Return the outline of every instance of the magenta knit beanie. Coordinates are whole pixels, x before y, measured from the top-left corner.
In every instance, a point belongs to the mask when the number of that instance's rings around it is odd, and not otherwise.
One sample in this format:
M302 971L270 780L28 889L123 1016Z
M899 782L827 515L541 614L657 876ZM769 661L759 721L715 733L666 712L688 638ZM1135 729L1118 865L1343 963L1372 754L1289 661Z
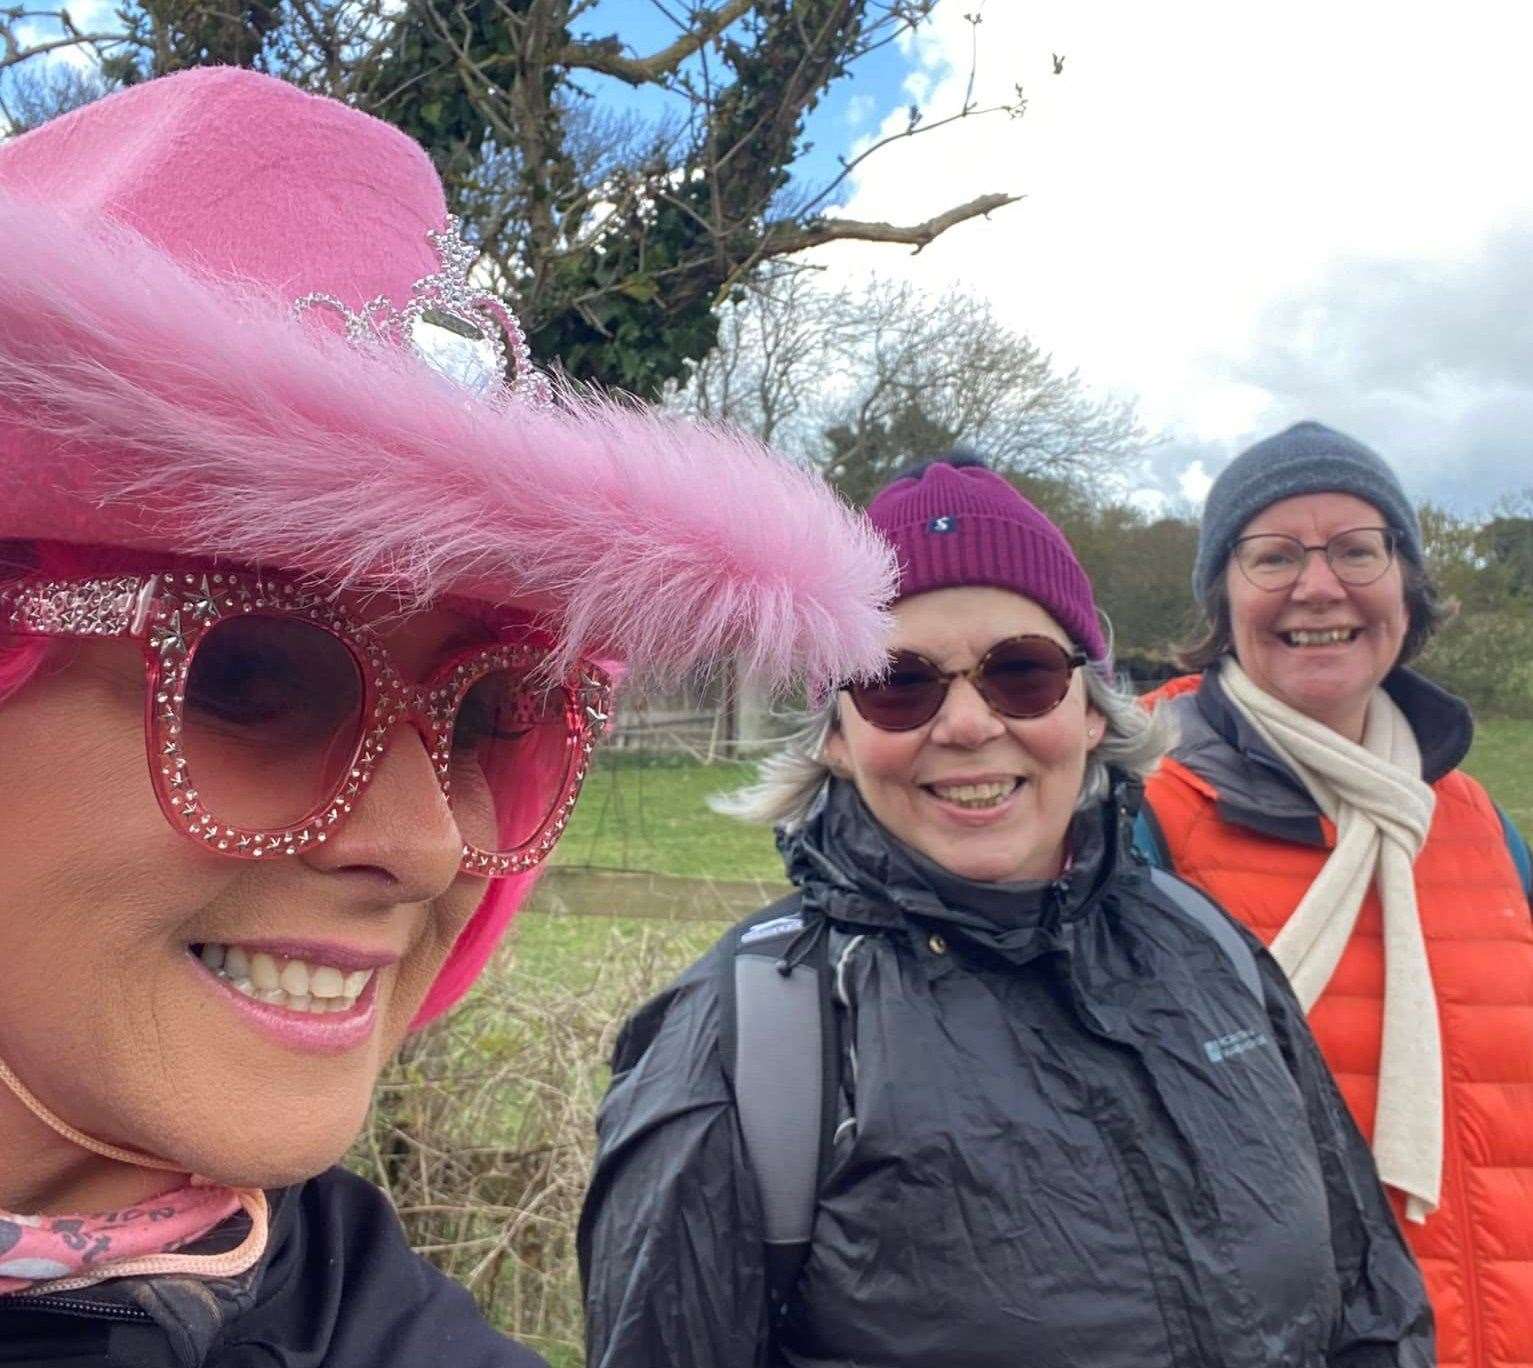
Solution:
M949 586L993 586L1011 590L1043 606L1094 662L1104 662L1108 651L1089 580L1063 533L1004 478L968 457L951 464L938 460L890 483L874 497L867 511L870 520L896 550L899 564L898 600Z

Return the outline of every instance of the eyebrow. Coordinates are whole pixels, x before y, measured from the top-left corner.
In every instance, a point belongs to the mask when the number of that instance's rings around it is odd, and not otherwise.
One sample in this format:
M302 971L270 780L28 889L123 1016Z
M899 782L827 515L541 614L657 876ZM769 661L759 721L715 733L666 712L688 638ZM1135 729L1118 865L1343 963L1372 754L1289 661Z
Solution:
M1073 643L1068 640L1061 642L1047 632L1032 630L1018 630L1004 633L994 638L983 648L970 652L970 665L962 668L976 667L995 646L1018 637L1039 637L1049 640L1066 652L1076 649ZM955 668L951 663L957 649L941 653L935 649L903 644L894 644L889 647L891 652L903 651L921 655L942 670L950 671Z
M487 621L474 618L461 624L432 648L431 655L438 656L452 653L459 650L505 640L512 636L512 629L508 627L497 628Z

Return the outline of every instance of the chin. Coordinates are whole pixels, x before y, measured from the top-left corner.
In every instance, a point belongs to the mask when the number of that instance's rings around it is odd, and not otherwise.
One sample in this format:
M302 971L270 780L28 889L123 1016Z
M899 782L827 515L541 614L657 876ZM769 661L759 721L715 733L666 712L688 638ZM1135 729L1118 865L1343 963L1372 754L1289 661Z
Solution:
M1019 881L1027 877L1024 871L1034 858L1030 852L1020 856L1013 846L1005 850L992 853L983 853L970 850L955 850L931 857L953 875L979 883L1002 883Z
M1287 701L1298 711L1310 717L1324 717L1357 705L1368 697L1375 686L1370 681L1339 680L1335 681L1317 681L1299 679L1286 692Z
M281 1152L232 1150L211 1156L205 1161L194 1166L189 1159L182 1160L201 1176L230 1187L273 1189L296 1185L309 1179L338 1163L344 1157L352 1136L345 1143L298 1151L285 1149Z
M280 1107L262 1109L261 1120L225 1115L221 1135L204 1135L192 1144L177 1147L173 1158L192 1172L226 1186L269 1189L290 1186L309 1179L340 1161L360 1130L366 1113L339 1115L348 1109L333 1107L319 1124L302 1124L293 1109Z

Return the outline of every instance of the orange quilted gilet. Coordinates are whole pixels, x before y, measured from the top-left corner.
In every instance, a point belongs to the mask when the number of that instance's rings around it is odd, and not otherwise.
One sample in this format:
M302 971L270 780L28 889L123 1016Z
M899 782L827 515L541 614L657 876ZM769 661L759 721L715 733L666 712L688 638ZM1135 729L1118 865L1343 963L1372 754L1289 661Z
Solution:
M1474 780L1455 770L1433 785L1438 802L1428 840L1415 866L1419 905L1439 1007L1445 1071L1445 1159L1440 1209L1424 1224L1400 1222L1424 1272L1437 1319L1439 1361L1443 1368L1529 1368L1533 1363L1533 923L1492 802ZM1330 851L1268 837L1220 819L1212 786L1175 760L1166 760L1146 789L1176 872L1203 888L1269 944L1321 868ZM1362 1132L1372 1133L1381 1042L1384 971L1380 906L1376 891L1370 892L1334 977L1308 1019ZM1398 1220L1404 1208L1398 1193L1391 1192ZM1325 822L1328 845L1335 831Z

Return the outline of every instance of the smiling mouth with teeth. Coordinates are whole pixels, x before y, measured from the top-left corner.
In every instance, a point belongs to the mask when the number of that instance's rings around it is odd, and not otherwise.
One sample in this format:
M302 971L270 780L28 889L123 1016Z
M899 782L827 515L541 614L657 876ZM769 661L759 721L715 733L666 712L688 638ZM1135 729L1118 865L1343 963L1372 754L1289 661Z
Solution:
M961 807L979 810L997 806L1012 795L1021 785L1022 779L1012 779L976 784L943 785L935 784L924 786L937 798Z
M1295 630L1283 631L1278 634L1288 645L1301 647L1343 644L1350 642L1360 635L1363 629L1358 627L1342 627L1324 630Z
M237 945L206 943L189 946L190 951L213 974L247 997L294 1012L323 1015L344 1013L353 1010L375 971L371 968L346 971L338 967L251 950Z

